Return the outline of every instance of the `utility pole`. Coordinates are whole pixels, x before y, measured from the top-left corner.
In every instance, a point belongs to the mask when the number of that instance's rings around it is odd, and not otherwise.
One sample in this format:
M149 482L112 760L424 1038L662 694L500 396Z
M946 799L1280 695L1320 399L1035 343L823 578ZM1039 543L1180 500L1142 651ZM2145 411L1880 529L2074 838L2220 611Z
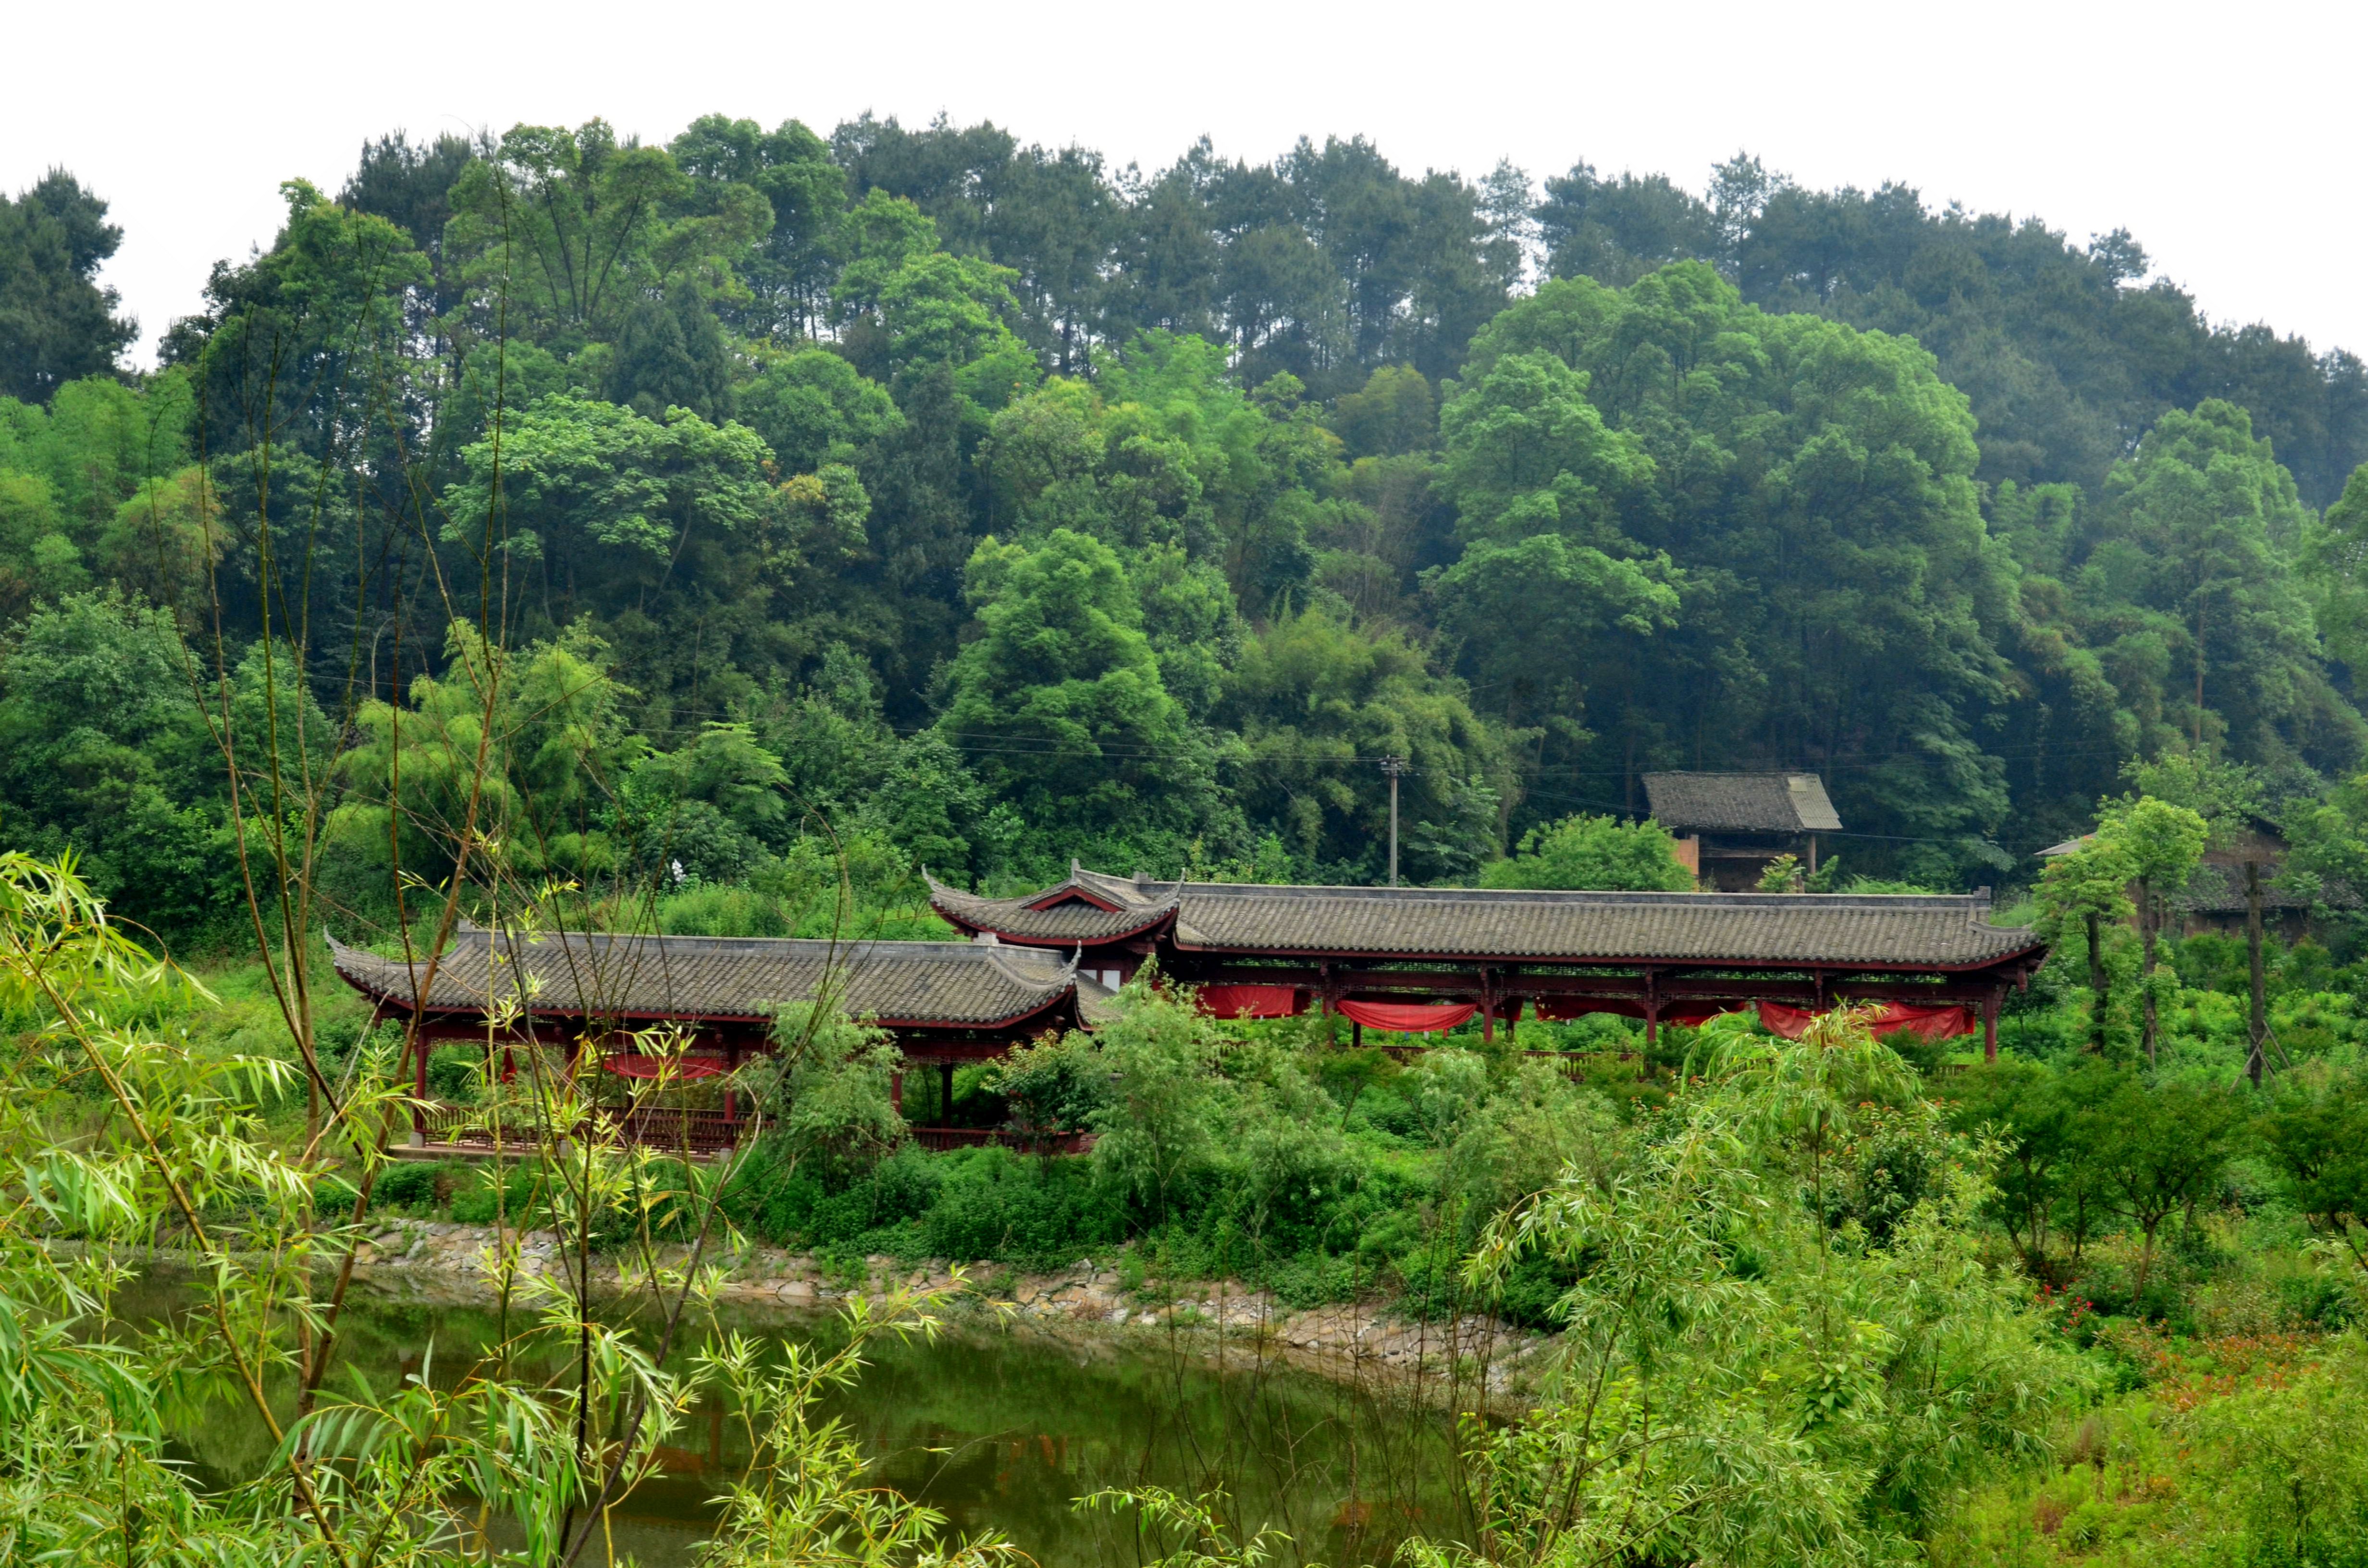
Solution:
M1381 767L1389 780L1390 801L1390 819L1388 869L1388 885L1393 888L1399 886L1399 781L1405 767L1404 759L1395 756L1388 756L1382 759Z

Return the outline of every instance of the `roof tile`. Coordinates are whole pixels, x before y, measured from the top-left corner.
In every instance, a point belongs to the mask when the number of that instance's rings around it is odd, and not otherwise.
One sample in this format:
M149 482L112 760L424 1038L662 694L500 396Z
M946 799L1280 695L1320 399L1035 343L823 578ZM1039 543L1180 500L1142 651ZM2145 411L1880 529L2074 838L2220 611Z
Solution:
M501 934L472 928L457 932L425 1003L433 1008L483 1009L493 994L515 1003L523 971L535 1012L566 1016L768 1017L777 1006L813 998L827 983L850 1016L962 1028L997 1027L1036 1015L1074 994L1074 962L1044 949L985 942L857 942L635 935ZM331 941L338 971L359 990L409 1005L427 972L424 958L410 964Z
M1082 919L1046 935L1057 940L1106 940L1156 925L1173 909L1172 939L1181 948L1243 953L1502 958L1517 961L1616 964L1659 960L1746 965L1855 964L1953 970L1988 965L2042 946L2030 931L1990 926L1988 899L1978 895L1691 893L1407 889L1213 883L1139 883L1079 872L1099 892L1130 889L1128 910L1104 918L1105 937L1080 929ZM994 900L938 889L932 895L951 919L1020 940L1036 939L1040 913L1025 899Z
M1663 826L1677 831L1712 831L1785 833L1841 831L1841 824L1818 775L1807 773L1647 773L1642 776L1652 814Z

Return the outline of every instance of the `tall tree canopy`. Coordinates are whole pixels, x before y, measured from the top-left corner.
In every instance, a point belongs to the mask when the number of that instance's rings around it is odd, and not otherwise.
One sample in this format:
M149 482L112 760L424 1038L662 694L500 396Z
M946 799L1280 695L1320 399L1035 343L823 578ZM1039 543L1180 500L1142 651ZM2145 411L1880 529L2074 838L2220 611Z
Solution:
M136 322L117 313L120 297L113 288L97 284L97 272L122 243L122 229L107 222L108 205L63 169L55 169L13 199L0 197L0 395L43 403L62 386L78 378L111 372L138 331Z
M1826 777L1853 869L1938 886L2028 879L2031 850L2086 829L2133 764L2249 769L2323 877L2368 861L2361 715L2368 386L2350 356L2207 323L2125 234L2076 247L2036 222L1928 210L1912 189L1809 191L1740 156L1695 190L1657 174L1405 171L1360 137L1301 142L1270 162L1221 159L1205 142L1147 173L981 126L862 118L830 130L707 115L661 144L597 119L469 137L373 139L339 194L291 180L272 245L213 271L201 312L165 334L161 372L124 374L95 269L118 240L100 204L62 173L6 206L0 337L85 346L0 399L0 628L25 638L69 602L155 607L228 679L257 646L286 647L315 700L351 733L450 692L469 647L579 649L630 739L580 809L586 867L647 868L660 822L703 880L772 877L823 812L895 861L988 880L1063 867L1073 851L1158 869L1371 880L1386 869L1387 756L1400 757L1401 869L1420 880L1616 874L1536 869L1597 842L1596 818L1641 819L1649 769L1810 769ZM0 809L53 836L70 813L21 773ZM157 782L176 811L216 809Z

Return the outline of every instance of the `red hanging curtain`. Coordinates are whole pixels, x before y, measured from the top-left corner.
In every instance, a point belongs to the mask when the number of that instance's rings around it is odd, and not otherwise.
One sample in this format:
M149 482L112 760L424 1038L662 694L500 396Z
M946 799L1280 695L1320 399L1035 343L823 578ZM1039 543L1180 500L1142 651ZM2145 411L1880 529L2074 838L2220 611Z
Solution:
M1220 1018L1276 1018L1295 1016L1304 1010L1303 993L1292 986L1263 984L1224 984L1201 987L1198 993L1200 1009Z
M603 1064L607 1071L623 1077L652 1081L659 1076L662 1062L656 1058L621 1052L605 1056ZM674 1063L674 1081L696 1080L723 1075L727 1070L723 1062L712 1058L683 1057Z
M1478 1011L1477 1004L1405 1004L1372 1002L1349 999L1338 1003L1339 1014L1367 1027L1395 1032L1426 1033L1451 1030L1470 1020Z
M1895 1002L1884 1006L1869 1023L1873 1033L1879 1039L1905 1032L1930 1041L1972 1033L1975 1022L1971 1008L1962 1006L1922 1007ZM1772 1032L1787 1040L1800 1040L1818 1014L1761 1000L1758 1005L1761 1023Z
M1930 1041L1972 1033L1976 1023L1971 1007L1961 1006L1921 1007L1895 1003L1888 1005L1873 1025L1873 1032L1879 1037L1903 1033L1912 1034Z

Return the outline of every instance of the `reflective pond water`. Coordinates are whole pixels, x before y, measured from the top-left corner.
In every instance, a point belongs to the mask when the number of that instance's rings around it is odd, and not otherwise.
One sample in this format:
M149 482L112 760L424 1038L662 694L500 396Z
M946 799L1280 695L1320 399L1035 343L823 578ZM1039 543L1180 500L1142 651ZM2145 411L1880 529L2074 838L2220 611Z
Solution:
M1156 1484L1191 1494L1220 1485L1235 1501L1230 1511L1251 1529L1270 1525L1292 1538L1277 1553L1282 1564L1385 1562L1409 1531L1462 1535L1451 1417L1393 1389L1327 1379L1233 1347L1220 1365L1155 1335L1070 1339L1031 1330L956 1325L933 1343L878 1341L859 1385L834 1404L873 1458L877 1479L944 1512L956 1531L998 1530L1045 1568L1097 1568L1142 1559L1129 1518L1073 1509L1073 1499L1106 1486ZM719 1408L700 1412L660 1454L661 1471L614 1514L615 1550L650 1568L688 1563L709 1528L709 1501L746 1460L746 1443ZM343 1357L381 1386L429 1364L431 1379L443 1383L497 1332L490 1312L362 1301L348 1312ZM215 1483L254 1474L271 1448L261 1421L225 1400L178 1426L178 1454ZM830 1337L830 1320L739 1319L734 1325L779 1339ZM171 1310L173 1291L154 1285L151 1310Z

